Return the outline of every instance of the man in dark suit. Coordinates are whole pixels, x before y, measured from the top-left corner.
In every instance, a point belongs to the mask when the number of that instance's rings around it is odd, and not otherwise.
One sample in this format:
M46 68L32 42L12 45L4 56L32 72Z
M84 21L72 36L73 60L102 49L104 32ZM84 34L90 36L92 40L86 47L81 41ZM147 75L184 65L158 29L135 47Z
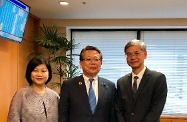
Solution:
M79 60L80 58L80 66L82 69L83 73L82 75L68 80L64 82L61 89L59 105L59 122L115 122L114 105L115 95L116 87L115 89L115 84L108 80L100 77L97 75L101 68L102 62L102 54L99 49L93 46L88 46L81 50ZM92 95L93 98L89 99ZM90 81L88 80L93 79Z
M139 40L130 40L126 45L124 50L126 55L127 64L132 68L132 73L130 73L118 79L117 84L117 95L116 100L115 109L117 120L117 122L159 122L160 120L160 116L164 107L166 101L167 93L167 88L166 79L165 75L159 72L153 71L144 66L144 59L146 59L147 55L146 46L144 42Z

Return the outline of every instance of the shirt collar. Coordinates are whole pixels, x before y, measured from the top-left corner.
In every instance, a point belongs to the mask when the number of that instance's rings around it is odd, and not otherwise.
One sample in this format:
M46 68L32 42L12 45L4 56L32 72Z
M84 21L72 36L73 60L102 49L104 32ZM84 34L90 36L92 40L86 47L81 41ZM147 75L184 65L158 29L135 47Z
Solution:
M139 74L135 75L132 71L132 78L134 78L134 76L138 76L139 79L142 79L144 73L146 69L146 67L144 67Z
M89 81L90 78L89 78L83 74L84 81ZM98 80L98 76L94 76L96 77L93 77L94 81L97 81Z

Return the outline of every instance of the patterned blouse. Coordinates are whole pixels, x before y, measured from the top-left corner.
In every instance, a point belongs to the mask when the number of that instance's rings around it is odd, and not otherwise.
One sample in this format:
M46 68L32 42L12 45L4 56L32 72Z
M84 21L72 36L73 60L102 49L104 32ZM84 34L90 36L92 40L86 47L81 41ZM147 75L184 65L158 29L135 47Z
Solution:
M58 122L58 109L59 95L54 91L46 87L45 93L42 95L38 94L31 86L27 86L29 87L22 88L16 92L11 102L8 115L8 122Z

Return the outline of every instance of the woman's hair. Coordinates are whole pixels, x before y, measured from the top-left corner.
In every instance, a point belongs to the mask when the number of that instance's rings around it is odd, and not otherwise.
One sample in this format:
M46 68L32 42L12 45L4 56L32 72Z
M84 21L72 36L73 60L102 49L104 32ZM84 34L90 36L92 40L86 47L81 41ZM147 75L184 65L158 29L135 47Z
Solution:
M38 65L45 64L49 72L49 76L47 81L45 83L46 85L49 81L50 83L50 81L52 77L52 71L51 66L48 60L44 58L38 57L33 57L29 62L27 66L25 76L30 86L31 85L32 85L33 82L31 78L31 73Z
M93 50L97 51L100 55L100 59L102 62L102 54L100 50L96 47L92 46L87 46L81 50L79 60L82 61L84 60L84 56L83 55L85 51L89 50Z

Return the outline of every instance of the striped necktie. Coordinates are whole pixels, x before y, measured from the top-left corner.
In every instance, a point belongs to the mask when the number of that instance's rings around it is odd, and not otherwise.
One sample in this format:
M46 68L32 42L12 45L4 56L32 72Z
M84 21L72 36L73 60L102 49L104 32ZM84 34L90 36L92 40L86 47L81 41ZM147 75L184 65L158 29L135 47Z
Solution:
M133 88L133 92L136 93L137 89L137 82L138 76L135 76L134 79Z
M92 113L94 113L96 106L96 98L94 90L92 86L92 81L93 83L94 79L89 79L90 83L89 94L89 102Z

